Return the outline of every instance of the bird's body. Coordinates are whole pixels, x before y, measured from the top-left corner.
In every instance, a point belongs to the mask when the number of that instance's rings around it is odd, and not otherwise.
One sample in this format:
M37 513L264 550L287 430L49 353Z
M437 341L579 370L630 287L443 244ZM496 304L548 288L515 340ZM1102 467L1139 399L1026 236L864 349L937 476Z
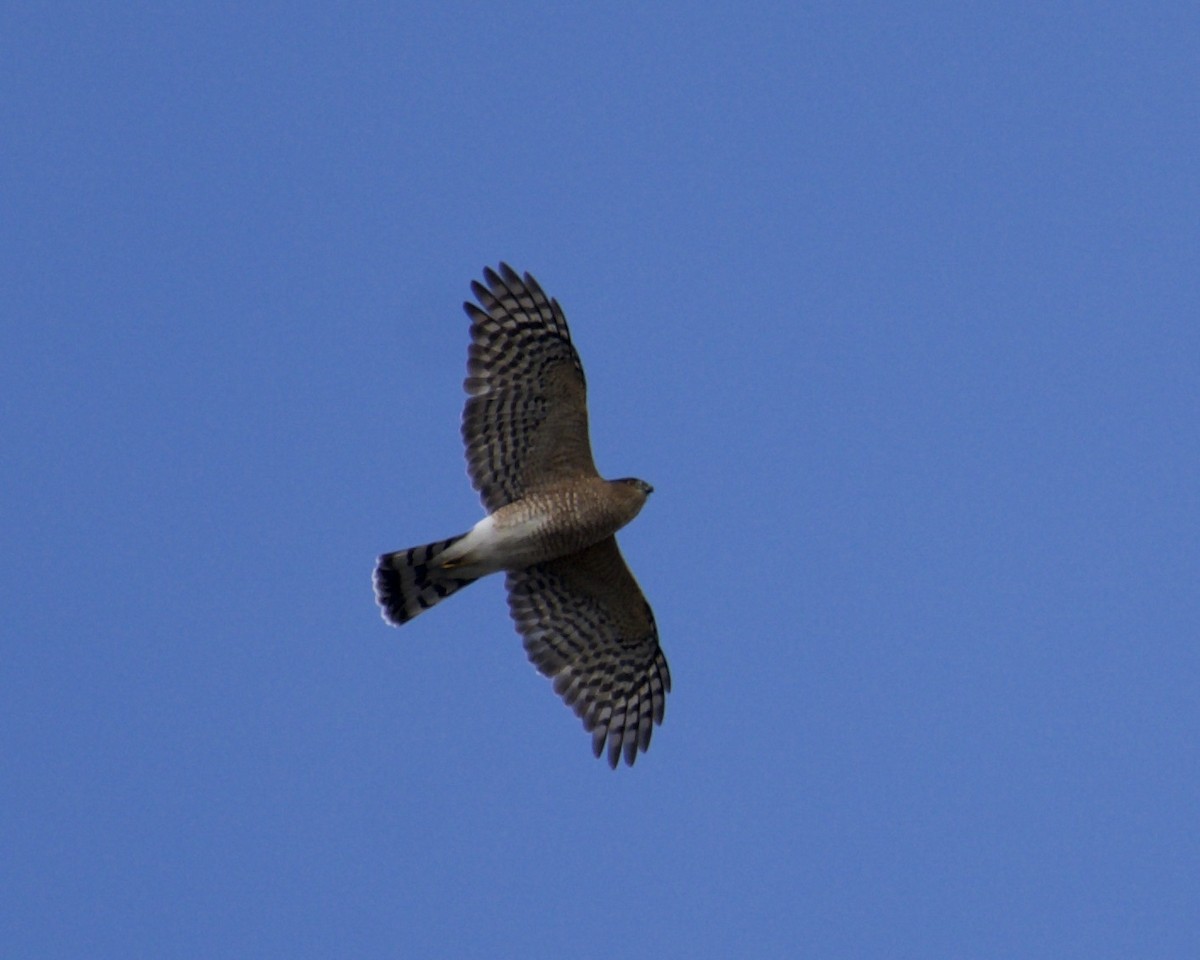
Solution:
M639 479L603 480L595 470L588 439L585 380L561 310L527 273L523 279L502 263L499 274L485 270L486 285L472 284L480 305L464 304L472 323L463 429L469 472L489 514L464 535L380 556L375 573L375 592L385 620L399 626L481 576L505 571L511 612L530 658L591 731L597 757L607 748L611 766L623 755L628 765L648 746L653 724L661 723L670 679L651 611L619 553L614 534L637 515L653 488Z
M506 569L528 567L575 553L613 535L636 517L650 493L639 483L588 478L575 483L560 483L543 490L538 490L500 508L477 523L475 527L442 554L441 564L456 573L476 578Z

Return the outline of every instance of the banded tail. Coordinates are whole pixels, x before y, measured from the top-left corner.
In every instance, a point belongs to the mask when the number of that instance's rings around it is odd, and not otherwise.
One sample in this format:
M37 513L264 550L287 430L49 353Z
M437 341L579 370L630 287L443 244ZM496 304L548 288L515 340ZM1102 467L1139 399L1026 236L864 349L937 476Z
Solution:
M385 621L396 626L402 625L470 583L477 578L455 576L453 572L438 565L437 559L447 548L462 539L461 535L449 539L380 556L374 574L375 595Z

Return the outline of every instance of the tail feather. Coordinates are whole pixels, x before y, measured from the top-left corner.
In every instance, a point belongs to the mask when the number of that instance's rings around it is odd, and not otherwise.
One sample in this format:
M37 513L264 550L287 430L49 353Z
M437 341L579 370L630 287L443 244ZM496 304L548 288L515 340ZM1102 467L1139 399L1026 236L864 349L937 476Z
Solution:
M380 556L374 573L374 585L376 600L381 609L384 620L396 626L402 625L440 601L473 582L475 578L457 576L437 565L437 558L447 548L461 539L461 535L449 539Z

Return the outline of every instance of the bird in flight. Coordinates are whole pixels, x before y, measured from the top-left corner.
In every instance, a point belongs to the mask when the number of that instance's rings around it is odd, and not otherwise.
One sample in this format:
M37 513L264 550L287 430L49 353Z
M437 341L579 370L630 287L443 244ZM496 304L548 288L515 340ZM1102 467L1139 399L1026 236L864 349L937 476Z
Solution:
M521 276L503 263L470 286L477 301L463 304L471 323L462 429L469 476L488 514L465 534L379 556L374 575L375 596L385 621L398 627L480 577L504 571L510 612L529 658L591 733L593 752L615 768L622 757L629 766L649 747L653 726L662 723L670 677L652 612L618 548L614 534L636 517L653 488L639 479L604 480L598 474L590 448L585 377L562 310L528 272Z

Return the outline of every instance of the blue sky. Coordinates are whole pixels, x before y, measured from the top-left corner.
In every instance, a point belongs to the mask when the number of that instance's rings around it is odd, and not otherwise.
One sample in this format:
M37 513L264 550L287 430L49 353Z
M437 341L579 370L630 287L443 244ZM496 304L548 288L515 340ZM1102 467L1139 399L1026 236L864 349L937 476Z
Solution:
M22 958L183 957L1193 957L1200 951L1200 705L1200 415L1200 15L1192 4L453 4L11 5L0 17L3 445L3 803L0 953ZM606 475L645 477L658 491L620 542L655 611L676 686L649 754L616 773L591 758L587 736L525 659L497 579L474 586L398 632L381 623L369 587L374 555L459 532L480 518L458 440L469 281L502 259L533 273L564 306L589 377L595 459Z

